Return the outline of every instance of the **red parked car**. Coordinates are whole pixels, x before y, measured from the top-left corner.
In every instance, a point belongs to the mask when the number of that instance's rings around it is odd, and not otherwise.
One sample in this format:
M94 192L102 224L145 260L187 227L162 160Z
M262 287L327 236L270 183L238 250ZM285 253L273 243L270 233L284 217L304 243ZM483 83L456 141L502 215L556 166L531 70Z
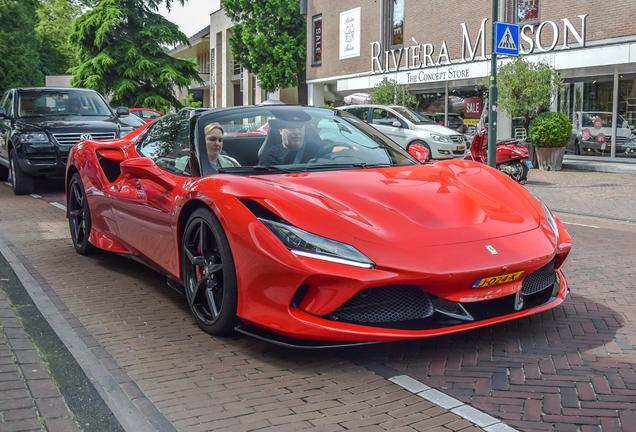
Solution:
M164 114L158 111L148 108L129 108L130 114L134 115L142 119L147 122L151 122L157 118L164 116Z
M87 254L97 248L138 258L167 276L169 285L182 288L198 325L207 332L218 335L238 331L287 346L318 347L421 338L468 330L535 314L560 306L567 296L568 286L561 266L571 250L571 239L566 229L544 204L502 172L477 162L454 159L429 163L423 153L417 159L368 124L343 111L309 107L273 105L204 110L186 116L170 115L143 126L124 138L107 141L84 140L72 148L67 165L67 205L71 238L78 253ZM266 134L252 133L254 124L268 125ZM223 157L234 160L230 165L217 162ZM223 137L220 127L236 131Z

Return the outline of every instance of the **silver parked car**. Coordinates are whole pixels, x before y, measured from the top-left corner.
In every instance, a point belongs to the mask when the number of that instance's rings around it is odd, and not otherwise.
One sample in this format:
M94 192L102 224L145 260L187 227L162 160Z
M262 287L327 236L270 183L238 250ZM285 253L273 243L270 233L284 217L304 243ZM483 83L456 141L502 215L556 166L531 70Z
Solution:
M457 132L436 123L429 118L409 108L398 106L372 105L351 105L338 108L351 114L365 121L401 146L406 149L413 144L419 144L429 149L430 159L444 159L462 157L465 153L467 146L463 135Z
M609 112L587 112L579 111L573 113L570 117L572 125L572 135L571 139L566 146L566 151L571 152L577 155L584 154L595 155L610 154L611 150L613 115ZM636 137L623 117L619 115L618 118L616 144L616 156L636 156ZM604 134L606 146L603 151L598 138L600 134Z

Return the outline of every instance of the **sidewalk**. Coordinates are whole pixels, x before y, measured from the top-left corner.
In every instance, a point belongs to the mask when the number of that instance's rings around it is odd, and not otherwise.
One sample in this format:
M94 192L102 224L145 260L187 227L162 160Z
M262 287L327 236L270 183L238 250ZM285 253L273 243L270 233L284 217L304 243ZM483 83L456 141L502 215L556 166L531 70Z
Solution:
M624 158L626 157L615 158L595 156L579 156L565 154L562 167L565 169L569 169L589 171L603 172L632 174L636 174L636 158Z

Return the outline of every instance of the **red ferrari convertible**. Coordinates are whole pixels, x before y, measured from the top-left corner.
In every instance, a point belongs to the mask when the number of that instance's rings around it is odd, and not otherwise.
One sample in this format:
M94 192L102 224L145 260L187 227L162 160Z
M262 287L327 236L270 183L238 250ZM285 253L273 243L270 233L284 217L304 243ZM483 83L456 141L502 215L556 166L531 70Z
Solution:
M565 228L544 204L504 174L485 165L461 159L425 163L425 149L408 149L414 156L359 119L341 111L309 107L275 106L238 107L197 112L191 116L170 115L154 121L119 140L79 142L71 151L67 167L67 205L71 237L78 253L87 254L97 248L138 258L167 276L169 285L183 288L193 314L202 330L217 335L238 331L281 344L304 347L320 347L429 337L481 327L543 312L562 304L569 290L561 267L571 248L571 238Z

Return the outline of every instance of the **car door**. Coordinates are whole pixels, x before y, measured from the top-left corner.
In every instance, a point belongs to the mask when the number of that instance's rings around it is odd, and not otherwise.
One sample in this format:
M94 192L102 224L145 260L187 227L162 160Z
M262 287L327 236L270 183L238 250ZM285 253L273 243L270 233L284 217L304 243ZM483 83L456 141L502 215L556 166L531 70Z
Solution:
M371 119L371 125L381 132L386 135L402 147L405 148L407 144L404 127L406 127L406 123L400 119L398 115L387 109L378 107L374 107L372 112Z
M12 91L7 91L0 101L0 107L5 109L5 117L0 120L0 156L5 164L8 164L8 142L11 134L12 126L12 119L13 111L12 107L13 97Z
M175 276L179 276L179 258L176 232L175 203L176 197L182 194L182 185L190 179L189 172L190 139L189 119L183 119L174 115L156 122L138 146L140 156L152 158L164 177L174 183L175 187L168 187L155 180L144 178L123 178L112 186L109 193L120 237L127 245L139 252L142 257L159 268Z

